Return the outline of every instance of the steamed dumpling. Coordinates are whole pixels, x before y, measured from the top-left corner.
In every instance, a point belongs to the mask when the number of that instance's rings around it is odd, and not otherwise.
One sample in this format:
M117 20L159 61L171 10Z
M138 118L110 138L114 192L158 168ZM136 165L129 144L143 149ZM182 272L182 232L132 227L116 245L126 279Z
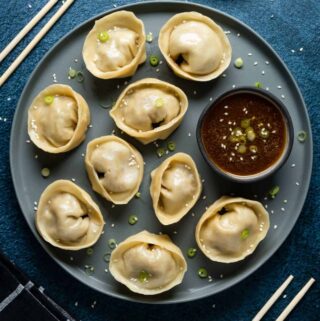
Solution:
M126 11L119 11L108 15L96 21L94 27L88 35L85 41L83 49L83 56L87 69L95 76L102 79L121 78L130 76L134 74L139 64L143 63L146 59L145 40L145 34L143 22L135 16L132 12Z
M90 121L90 114L88 106L86 102L81 95L74 91L69 86L60 84L55 84L47 87L42 91L38 95L33 101L28 112L28 133L31 139L36 146L45 151L51 153L60 153L68 151L78 146L85 138L85 134Z
M231 59L231 46L221 27L208 17L196 12L185 12L177 14L167 21L167 22L162 28L159 35L159 47L166 60L169 65L178 76L189 79L199 81L208 81L217 77L229 66Z
M110 112L110 115L116 123L117 127L144 144L147 144L158 139L166 139L180 124L187 110L188 105L188 101L186 96L182 90L168 83L152 78L146 78L129 85L121 94L116 103Z
M199 247L206 256L213 261L227 263L239 261L243 259L254 251L258 245L265 237L269 228L269 217L268 213L260 202L250 200L242 198L222 197L210 206L198 222L196 229L196 240Z
M132 291L138 293L146 295L155 295L166 291L181 283L187 268L186 262L181 251L170 239L167 235L157 235L144 231L139 233L128 238L117 246L111 255L109 269L115 279L126 286Z
M196 165L190 156L184 153L178 153L166 159L159 167L152 171L151 176L152 179L150 187L150 191L156 216L162 224L167 225L178 222L195 204L200 197L202 186L199 174Z
M36 226L39 233L44 239L52 245L59 248L69 250L77 250L91 246L95 243L101 235L104 223L103 217L99 208L88 194L75 184L67 180L57 180L46 188L43 192L40 198L36 215Z
M124 140L113 135L96 138L88 144L85 160L86 167L88 175L94 190L108 200L116 204L126 204L138 191L143 175L144 162L142 157L138 150Z

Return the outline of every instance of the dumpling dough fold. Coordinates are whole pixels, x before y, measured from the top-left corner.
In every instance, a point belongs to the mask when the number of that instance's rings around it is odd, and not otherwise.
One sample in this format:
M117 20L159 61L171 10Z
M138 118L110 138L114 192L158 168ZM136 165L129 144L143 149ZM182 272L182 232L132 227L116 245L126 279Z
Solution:
M31 104L28 111L28 134L33 143L39 148L50 153L61 153L69 151L78 146L85 138L86 131L90 121L90 113L88 105L82 96L73 90L70 86L59 84L55 84L47 87L38 94Z
M165 139L180 125L188 107L188 99L182 90L172 84L152 78L146 78L130 84L121 94L109 114L113 119L118 127L129 135L135 138L144 144L147 144L158 139Z
M139 65L146 60L145 37L144 25L142 21L135 16L132 12L122 10L110 14L96 21L94 26L87 36L85 40L82 53L84 61L88 70L95 76L102 79L122 78L132 76L136 71ZM99 39L101 32L105 38Z
M182 282L185 273L187 269L187 264L180 249L173 243L167 235L159 235L150 233L145 230L128 238L119 244L113 251L111 255L109 269L114 278L119 282L123 284L133 292L145 295L155 295L167 291Z
M158 40L160 49L167 62L176 75L188 79L196 81L209 81L216 78L224 72L230 64L232 53L230 42L219 25L216 24L212 19L197 12L184 12L175 15L167 21L160 31Z
M219 199L210 206L200 219L197 225L195 234L197 243L202 252L212 261L227 263L236 262L242 260L247 256L253 253L257 246L265 237L269 228L269 214L260 202L238 197L228 197L224 196Z
M127 204L134 196L137 193L143 177L144 166L144 162L142 157L138 150L124 140L113 135L99 137L93 140L88 143L85 159L85 163L88 175L93 189L107 200L117 204Z
M39 233L47 242L56 247L67 250L78 250L89 247L96 243L102 232L104 224L104 220L99 208L89 195L85 191L75 184L67 180L57 180L49 185L42 193L39 201L35 219L36 227Z
M181 220L192 208L200 197L202 189L202 185L196 165L193 160L188 154L182 153L177 153L168 158L158 167L152 171L151 176L152 179L150 187L150 192L153 203L153 207L156 215L159 220L163 225L167 225L175 223Z

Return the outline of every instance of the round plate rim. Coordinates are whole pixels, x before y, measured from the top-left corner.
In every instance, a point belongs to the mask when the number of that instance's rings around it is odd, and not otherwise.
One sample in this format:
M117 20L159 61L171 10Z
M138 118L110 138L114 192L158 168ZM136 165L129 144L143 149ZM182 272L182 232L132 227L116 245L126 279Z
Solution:
M111 292L104 291L103 289L95 287L91 284L86 282L76 274L71 273L65 263L61 261L49 252L48 247L32 229L31 224L27 219L23 209L23 202L18 192L17 185L17 177L14 170L14 152L15 136L17 120L19 116L18 112L22 103L22 99L26 92L28 85L41 64L43 63L55 48L63 42L77 30L107 14L122 10L133 10L140 7L153 6L159 4L153 1L146 1L141 3L137 2L109 9L90 18L78 25L57 41L47 52L37 64L27 81L21 94L17 104L12 123L10 134L9 154L10 170L15 193L22 213L27 223L33 234L47 254L65 271L83 284L99 292L115 298L137 303L158 304L171 304L184 303L197 300L208 297L212 295L220 293L240 283L256 271L272 257L284 242L292 231L297 221L301 214L309 190L311 178L313 162L313 141L310 121L308 111L302 95L295 79L286 65L274 49L269 45L267 41L249 26L243 22L229 14L209 6L191 2L173 1L161 1L161 6L184 5L191 6L196 10L198 8L219 14L238 24L242 27L255 35L273 54L289 76L294 86L294 90L299 97L302 103L302 107L306 116L306 120L308 127L308 135L310 142L310 157L306 175L307 181L301 194L303 199L298 208L299 213L291 222L290 228L280 237L278 242L271 252L261 258L258 263L251 267L240 275L235 281L230 281L231 284L227 284L224 289L214 293L204 293L196 296L196 298L192 297L175 299L171 298L163 301L155 300L152 301L144 299L144 297L131 297Z

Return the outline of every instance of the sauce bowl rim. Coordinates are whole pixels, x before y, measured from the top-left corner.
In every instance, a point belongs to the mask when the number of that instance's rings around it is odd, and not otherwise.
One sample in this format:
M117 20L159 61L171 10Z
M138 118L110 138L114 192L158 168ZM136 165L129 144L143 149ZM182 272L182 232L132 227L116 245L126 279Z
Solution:
M285 164L291 153L294 139L294 131L292 119L288 110L284 103L276 96L263 88L258 88L250 86L241 86L224 92L218 96L205 107L201 113L197 123L196 134L197 142L202 156L211 168L218 174L235 182L242 183L250 183L261 180L272 175L277 171ZM247 93L257 95L272 102L275 107L278 108L282 115L285 124L287 135L287 142L281 155L276 162L261 172L249 175L238 175L223 170L211 160L205 148L202 140L201 131L204 120L209 111L217 105L220 101L229 96L240 94L241 93Z

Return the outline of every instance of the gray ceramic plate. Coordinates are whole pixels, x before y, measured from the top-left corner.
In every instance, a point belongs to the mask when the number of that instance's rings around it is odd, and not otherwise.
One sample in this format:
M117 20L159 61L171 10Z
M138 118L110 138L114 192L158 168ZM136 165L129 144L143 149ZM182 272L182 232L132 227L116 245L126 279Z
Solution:
M306 109L303 100L295 82L285 65L267 43L252 30L234 18L210 8L188 3L172 2L152 2L127 6L125 10L131 10L144 21L146 32L152 31L155 37L152 43L147 45L147 53L161 56L157 44L157 35L162 25L175 13L194 10L213 18L226 31L233 47L233 58L241 56L244 60L244 67L239 70L230 65L225 76L208 83L197 83L177 78L169 69L164 61L158 68L151 67L147 61L131 79L109 80L105 81L93 78L85 69L81 55L84 39L96 20L107 13L91 19L78 27L57 43L36 67L21 96L14 119L11 136L10 157L13 180L17 195L23 214L35 236L50 256L72 275L82 282L99 291L120 298L142 302L163 303L172 303L188 301L214 294L226 289L247 277L259 267L278 249L292 229L301 211L308 190L312 165L312 144L310 126ZM165 294L152 297L145 297L133 294L123 286L117 283L105 269L108 268L103 260L104 253L108 251L107 240L111 238L121 241L127 237L144 229L157 233L161 231L169 234L185 253L187 248L195 246L194 233L195 225L207 206L222 195L231 193L261 200L270 211L271 227L267 237L252 255L243 261L235 264L225 264L213 263L200 253L193 259L188 259L188 271L182 284ZM308 140L303 144L295 140L292 153L286 165L275 175L271 178L253 185L238 185L224 180L214 174L202 157L196 142L195 130L199 115L209 101L234 86L251 85L259 81L286 104L293 120L295 132L304 129L308 134ZM187 114L181 125L169 138L177 143L177 150L191 154L198 166L200 173L205 180L203 196L189 214L179 223L169 227L162 227L153 213L149 194L150 172L168 156L159 159L156 154L156 147L152 144L145 146L119 132L105 110L101 108L100 103L108 105L115 100L127 84L145 77L156 77L170 82L182 88L188 94L190 105ZM43 189L50 183L61 178L72 179L92 195L103 211L106 223L104 234L94 248L93 254L89 256L85 250L74 253L55 249L44 242L37 234L34 224L34 207L40 196ZM60 155L50 155L41 151L28 141L27 128L27 110L32 100L39 91L53 82L54 73L58 82L70 85L84 96L91 108L92 124L85 142L73 151ZM146 164L145 174L141 189L142 199L134 199L126 206L113 207L92 191L85 172L83 155L87 143L93 138L111 133L115 128L116 134L134 144L143 154ZM67 72L70 66L78 70L83 70L85 80L82 84L67 78ZM280 185L281 190L277 198L271 201L265 199L266 192L275 184ZM201 279L197 275L198 267L206 267L213 278L213 282ZM128 225L128 215L135 213L139 218L139 222L133 226ZM42 167L50 167L51 176L45 180L40 174ZM86 264L95 266L95 273L89 277L83 269ZM165 146L165 142L161 142L160 146Z

